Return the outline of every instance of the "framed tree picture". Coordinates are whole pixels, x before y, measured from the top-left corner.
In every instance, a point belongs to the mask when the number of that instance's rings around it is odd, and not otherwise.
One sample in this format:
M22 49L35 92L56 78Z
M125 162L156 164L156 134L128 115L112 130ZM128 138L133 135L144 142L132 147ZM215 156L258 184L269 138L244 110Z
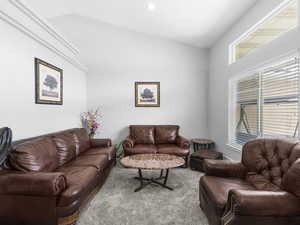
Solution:
M49 104L62 105L63 103L63 70L40 59L36 58L35 59L35 98L36 104Z
M160 107L160 82L135 82L135 106L138 107Z

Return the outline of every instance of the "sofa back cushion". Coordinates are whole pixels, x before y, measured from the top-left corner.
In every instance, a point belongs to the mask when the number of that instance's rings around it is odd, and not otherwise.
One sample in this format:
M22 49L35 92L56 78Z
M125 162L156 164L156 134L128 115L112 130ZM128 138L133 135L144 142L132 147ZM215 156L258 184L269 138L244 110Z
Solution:
M292 193L298 197L300 198L300 157L299 159L295 161L287 172L283 177L282 184L282 189L284 189L284 190Z
M76 146L75 141L73 137L72 133L68 132L61 132L61 133L53 135L52 138L52 139L56 146L58 161L58 165L61 166L70 161L76 157Z
M247 180L259 190L272 191L277 191L282 189L282 179L289 170L291 166L300 156L300 148L299 141L290 140L270 139L258 139L249 142L244 145L243 149L242 158L242 162L248 171Z
M131 125L130 128L130 134L131 136L134 140L136 144L153 144L155 143L154 138L154 126L148 125Z
M158 144L175 144L176 142L176 138L178 135L179 126L175 125L162 125L160 126L156 126L155 129L155 143Z
M10 164L15 169L26 172L39 172L41 171L46 172L50 172L55 170L58 166L58 160L56 152L56 147L51 138L49 137L42 137L33 139L14 146L9 158Z
M80 129L74 129L72 132L73 138L75 141L77 152L82 153L91 148L91 145L89 136L87 131L83 128L78 128Z

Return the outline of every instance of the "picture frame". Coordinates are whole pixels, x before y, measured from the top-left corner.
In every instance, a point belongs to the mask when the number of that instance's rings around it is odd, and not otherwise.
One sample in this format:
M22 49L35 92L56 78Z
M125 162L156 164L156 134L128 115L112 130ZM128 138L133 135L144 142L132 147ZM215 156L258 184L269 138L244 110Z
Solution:
M135 82L135 107L160 107L160 82Z
M63 70L57 67L38 58L35 58L35 104L40 104L63 105Z

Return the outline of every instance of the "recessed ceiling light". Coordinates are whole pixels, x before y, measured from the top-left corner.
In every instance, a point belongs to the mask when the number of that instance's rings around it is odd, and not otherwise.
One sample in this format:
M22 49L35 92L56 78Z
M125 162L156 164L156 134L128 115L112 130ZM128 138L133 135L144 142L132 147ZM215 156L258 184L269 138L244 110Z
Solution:
M150 11L154 11L156 9L156 5L152 2L149 2L148 5L148 10Z

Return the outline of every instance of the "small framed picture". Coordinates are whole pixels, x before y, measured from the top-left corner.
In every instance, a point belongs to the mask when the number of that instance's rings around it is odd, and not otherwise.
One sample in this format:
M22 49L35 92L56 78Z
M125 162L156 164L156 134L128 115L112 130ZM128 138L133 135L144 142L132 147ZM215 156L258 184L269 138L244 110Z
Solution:
M36 83L35 92L35 96L36 104L49 104L62 105L63 103L63 70L40 59L36 58L35 59L35 85Z
M160 82L135 82L135 106L138 107L160 107Z

